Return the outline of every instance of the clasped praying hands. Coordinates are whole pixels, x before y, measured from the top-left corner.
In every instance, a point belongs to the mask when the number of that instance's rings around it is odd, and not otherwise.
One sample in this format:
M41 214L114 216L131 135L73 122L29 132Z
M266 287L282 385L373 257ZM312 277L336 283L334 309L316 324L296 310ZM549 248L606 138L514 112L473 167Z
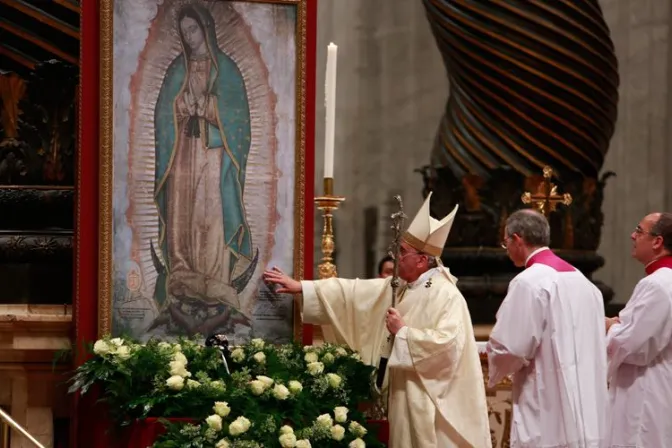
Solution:
M388 330L392 335L396 335L405 325L403 320L399 311L394 308L389 308L387 311L385 319L386 319L386 325Z

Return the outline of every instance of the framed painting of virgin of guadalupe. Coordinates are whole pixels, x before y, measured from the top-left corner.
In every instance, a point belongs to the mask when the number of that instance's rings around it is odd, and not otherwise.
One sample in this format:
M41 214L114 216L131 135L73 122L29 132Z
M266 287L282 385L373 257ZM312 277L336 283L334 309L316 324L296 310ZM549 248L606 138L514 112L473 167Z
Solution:
M312 144L308 151L306 137L313 120L307 120L307 11L309 0L104 0L101 9L101 113L99 334L128 335L141 340L152 338L171 339L181 336L224 334L235 344L257 336L270 342L285 343L300 335L300 313L292 297L277 294L261 280L265 268L275 265L301 278L311 270L312 230L306 227L312 220L311 194L312 178Z

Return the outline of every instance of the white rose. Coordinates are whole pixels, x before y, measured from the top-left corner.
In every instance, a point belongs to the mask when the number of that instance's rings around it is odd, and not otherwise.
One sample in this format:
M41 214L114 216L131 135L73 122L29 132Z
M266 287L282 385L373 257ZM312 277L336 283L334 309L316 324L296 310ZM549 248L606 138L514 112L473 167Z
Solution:
M288 425L285 425L280 428L280 434L287 434L292 433L294 432L292 427Z
M186 377L191 377L191 373L186 370L186 366L182 363L178 361L171 361L170 364L170 374L174 376L177 375L177 376Z
M281 447L286 448L292 448L296 447L296 445L297 439L295 434L293 433L290 433L286 434L282 434L279 438L279 440Z
M183 364L183 365L187 365L188 363L188 361L185 355L181 352L178 352L173 355L173 361L179 362Z
M227 402L215 402L214 406L213 407L214 412L221 417L227 417L229 414L231 410Z
M323 356L322 361L322 362L328 365L333 363L335 359L334 355L330 354L332 353L327 353Z
M214 388L215 389L220 390L222 391L226 389L224 382L220 380L210 381L210 387Z
M350 423L349 427L349 431L354 435L357 437L362 437L367 434L367 429L357 422L354 421Z
M251 422L246 418L242 416L241 416L236 419L243 427L245 432L246 431L251 427Z
M316 348L312 345L308 345L303 347L304 352L312 351Z
M238 363L242 362L245 358L245 354L244 350L240 348L236 348L231 352L231 356L232 360Z
M316 420L317 424L320 426L325 427L327 428L332 427L333 423L332 417L328 414L323 414L319 416L318 416Z
M117 349L117 350L115 354L117 357L123 360L130 358L130 348L127 346L122 346Z
M289 389L292 394L297 394L301 392L303 388L302 384L298 381L293 380L289 381L288 386Z
M241 434L247 431L250 426L250 421L243 417L239 417L229 425L229 432L232 436L236 436Z
M258 352L253 355L254 360L260 364L265 364L266 358L265 354L262 352Z
M312 447L308 439L300 439L302 440L298 440L296 444L296 448L312 448Z
M312 362L307 365L307 369L310 374L314 376L321 374L324 370L324 364L320 362Z
M110 352L110 347L106 341L102 340L97 340L94 345L93 350L96 355L104 355Z
M266 386L262 381L256 380L252 380L249 384L251 390L253 394L258 396L259 395L263 394L267 387Z
M288 388L283 385L278 384L274 387L273 391L273 395L276 399L281 400L285 400L289 397L290 393L288 389Z
M333 373L329 373L326 375L330 386L331 387L335 389L339 387L341 385L342 379L339 375Z
M337 349L336 347L335 353L337 357L347 356L347 352L344 348L340 347L338 347Z
M336 422L342 423L347 421L348 409L347 407L339 406L334 409L334 413Z
M354 440L348 445L348 448L365 448L366 446L365 442L360 438L358 438Z
M266 376L260 375L255 377L257 378L256 379L264 383L264 384L267 388L273 385L274 381L272 378Z
M214 414L212 415L211 415L206 418L206 422L208 426L216 431L221 431L222 427L222 419L219 415L215 414Z
M318 359L318 355L314 352L309 352L305 354L304 359L307 363L310 363L317 362L319 358Z
M182 389L184 386L184 379L183 377L178 375L174 375L169 378L166 382L167 385L170 389L178 391Z
M344 437L345 433L345 428L340 425L335 425L330 428L332 439L333 439L337 441L341 441Z
M257 350L260 350L264 348L265 344L264 340L259 338L255 338L250 341L250 342L253 348Z
M194 380L188 379L186 383L187 390L188 389L195 389L201 386L201 382L200 384L199 382Z
M125 344L124 343L123 339L119 338L114 338L110 340L110 342L111 344L117 347L120 347Z
M230 446L229 442L225 439L222 439L218 441L215 447L216 448L230 448Z

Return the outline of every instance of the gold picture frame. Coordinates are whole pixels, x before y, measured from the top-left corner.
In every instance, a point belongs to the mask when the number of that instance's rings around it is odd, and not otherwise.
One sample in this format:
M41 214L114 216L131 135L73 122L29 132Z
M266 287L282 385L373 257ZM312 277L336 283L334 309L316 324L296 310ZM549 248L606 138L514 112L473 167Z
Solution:
M98 239L99 263L98 292L98 337L111 334L113 326L114 237L114 173L115 167L114 156L115 130L114 89L119 87L114 85L114 2L136 0L100 0L100 119L99 210L99 234ZM294 213L293 218L294 234L293 263L294 277L301 279L313 268L306 265L306 257L312 258L312 232L307 236L306 227L312 220L312 209L306 206L312 202L313 180L312 168L313 154L313 145L307 142L307 129L312 134L313 118L308 116L307 111L309 98L307 81L310 75L307 68L314 56L306 51L310 46L309 27L309 9L315 6L312 0L193 0L193 2L209 3L213 2L288 5L296 8L294 37L296 60L295 85L294 192ZM301 341L303 328L299 306L296 299L293 303L293 336L295 340ZM174 2L182 0L164 0L164 4ZM307 166L311 166L311 172L307 173Z

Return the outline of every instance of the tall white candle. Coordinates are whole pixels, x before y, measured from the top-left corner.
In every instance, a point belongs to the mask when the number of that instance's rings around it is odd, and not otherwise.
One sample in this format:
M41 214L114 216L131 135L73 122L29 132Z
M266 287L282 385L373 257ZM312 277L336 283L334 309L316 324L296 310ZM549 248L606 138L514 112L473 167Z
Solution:
M326 72L325 95L325 107L326 111L325 124L324 178L333 178L334 154L335 126L336 81L337 59L337 45L330 43L328 47L328 52Z

